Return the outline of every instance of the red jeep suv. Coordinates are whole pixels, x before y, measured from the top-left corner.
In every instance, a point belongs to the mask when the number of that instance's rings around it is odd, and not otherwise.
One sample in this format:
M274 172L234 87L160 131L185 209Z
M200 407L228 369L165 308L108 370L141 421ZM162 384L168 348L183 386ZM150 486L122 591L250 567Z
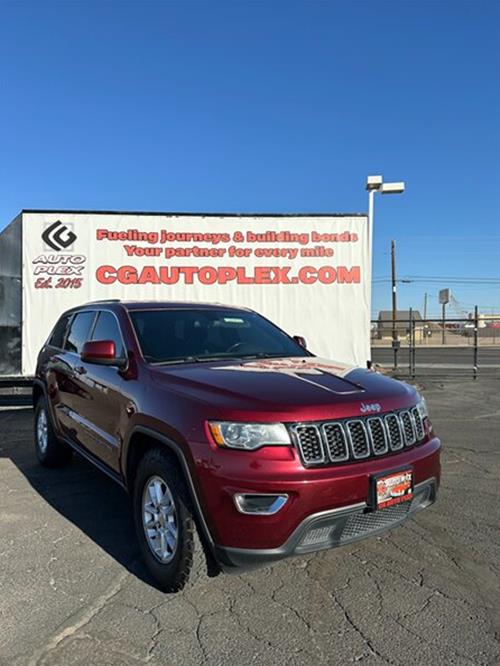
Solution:
M306 350L304 339L291 337L254 311L218 304L100 301L66 311L60 318L39 355L34 388L36 454L42 464L55 467L68 461L74 449L128 490L132 498L138 542L146 564L164 590L180 590L186 582L192 566L196 530L210 562L227 571L269 563L285 557L346 544L391 528L434 502L440 478L440 440L434 436L424 400L414 388L372 371L318 358Z

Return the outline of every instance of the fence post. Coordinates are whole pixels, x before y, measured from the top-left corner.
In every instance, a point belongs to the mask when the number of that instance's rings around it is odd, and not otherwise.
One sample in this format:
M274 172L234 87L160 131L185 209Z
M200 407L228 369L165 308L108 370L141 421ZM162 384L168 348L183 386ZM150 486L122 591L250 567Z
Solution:
M411 375L414 380L415 377L415 365L416 343L416 323L414 318L412 318L412 375Z
M473 378L477 380L478 366L478 307L476 304L474 311L474 357Z
M412 374L412 322L413 318L412 309L411 307L409 310L409 375L411 378Z

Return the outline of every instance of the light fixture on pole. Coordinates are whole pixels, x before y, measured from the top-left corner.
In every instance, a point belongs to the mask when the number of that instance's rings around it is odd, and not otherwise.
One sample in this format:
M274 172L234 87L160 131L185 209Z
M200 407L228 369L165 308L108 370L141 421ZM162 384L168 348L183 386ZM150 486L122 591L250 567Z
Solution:
M377 175L375 176L368 176L366 184L369 198L368 213L369 239L370 255L371 256L373 228L374 196L375 192L380 192L382 194L396 194L403 193L405 189L405 182L395 182L385 183L382 176Z
M403 193L405 189L405 182L395 182L385 183L381 175L367 176L366 188L368 192L368 238L369 260L369 273L368 277L370 288L370 311L371 309L372 266L373 232L374 206L374 196L376 192L383 194L396 194ZM397 348L399 345L397 338L396 327L396 314L394 307L396 296L395 292L396 288L395 282L393 279L393 311L392 315L393 321L393 346L395 357L395 364L397 364Z

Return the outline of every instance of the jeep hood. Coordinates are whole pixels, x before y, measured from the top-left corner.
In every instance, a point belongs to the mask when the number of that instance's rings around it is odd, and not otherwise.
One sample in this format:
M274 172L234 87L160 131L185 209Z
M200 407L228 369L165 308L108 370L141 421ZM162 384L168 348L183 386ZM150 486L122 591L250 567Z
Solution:
M383 412L415 404L418 395L414 388L379 373L316 357L294 357L287 358L240 361L232 359L225 361L193 363L178 365L152 367L151 372L159 385L212 406L215 418L252 418L256 420L305 420L341 417Z

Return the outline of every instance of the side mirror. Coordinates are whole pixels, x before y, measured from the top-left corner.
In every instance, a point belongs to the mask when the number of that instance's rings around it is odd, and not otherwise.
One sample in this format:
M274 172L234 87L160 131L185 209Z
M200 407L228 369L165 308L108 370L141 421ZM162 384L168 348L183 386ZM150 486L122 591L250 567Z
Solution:
M82 361L102 365L110 365L123 366L123 360L116 357L116 347L114 341L110 340L97 340L84 343L81 354Z
M304 337L296 335L293 336L294 341L304 348L307 349L307 345L306 340Z

